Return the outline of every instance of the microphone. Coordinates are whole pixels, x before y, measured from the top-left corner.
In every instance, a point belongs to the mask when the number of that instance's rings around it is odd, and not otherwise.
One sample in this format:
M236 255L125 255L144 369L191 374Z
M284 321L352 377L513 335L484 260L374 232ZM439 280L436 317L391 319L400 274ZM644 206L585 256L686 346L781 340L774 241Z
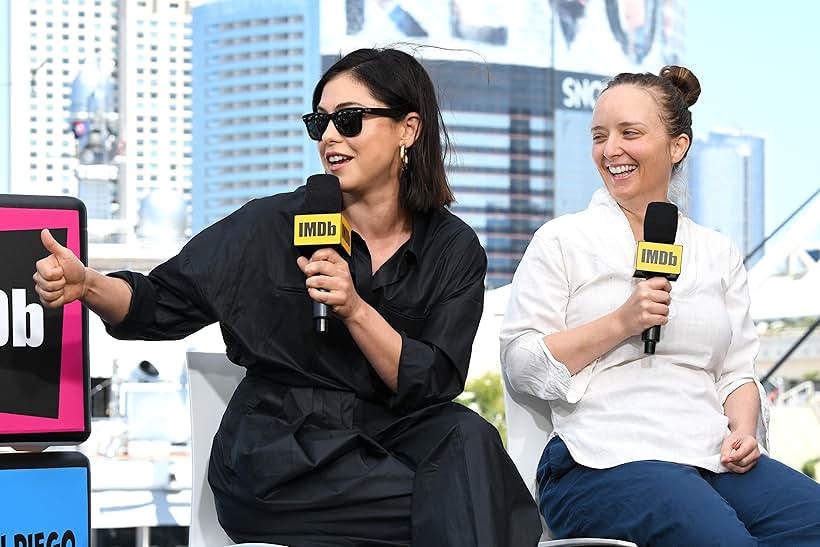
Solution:
M351 233L350 226L342 215L342 196L339 179L335 175L323 174L314 174L307 179L303 212L294 216L294 246L299 247L302 255L309 258L318 248L334 248L342 257L349 257L351 252ZM316 333L325 333L328 328L328 309L326 304L313 301L313 316Z
M636 253L636 263L634 277L644 278L659 277L664 277L671 281L675 280L680 276L682 259L682 246L674 244L678 220L678 209L674 204L663 202L652 202L648 204L644 222L644 241L638 242ZM660 338L660 325L656 325L645 330L640 338L644 341L644 352L648 354L654 354L656 345Z

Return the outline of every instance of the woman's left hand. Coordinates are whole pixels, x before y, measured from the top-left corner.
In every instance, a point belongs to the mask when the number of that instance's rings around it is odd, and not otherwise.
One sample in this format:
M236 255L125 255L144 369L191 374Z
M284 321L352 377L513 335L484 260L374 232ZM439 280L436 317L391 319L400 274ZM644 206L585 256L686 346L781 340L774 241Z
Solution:
M350 272L347 261L331 248L323 248L314 252L310 259L301 256L296 260L299 267L307 277L306 284L310 298L318 302L326 304L341 320L346 320L352 317L359 308L363 302L356 291Z
M721 462L730 472L739 473L744 473L751 469L758 461L760 454L757 439L752 435L744 433L732 432L723 442L721 449Z

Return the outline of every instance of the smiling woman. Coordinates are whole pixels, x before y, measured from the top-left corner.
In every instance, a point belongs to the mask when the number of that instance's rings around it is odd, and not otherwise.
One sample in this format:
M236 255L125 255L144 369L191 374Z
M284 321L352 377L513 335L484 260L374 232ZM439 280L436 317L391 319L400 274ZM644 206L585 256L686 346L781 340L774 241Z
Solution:
M692 139L690 108L700 95L700 85L693 73L683 67L666 66L658 74L618 74L600 94L592 118L592 158L603 183L584 212L552 219L537 231L516 271L501 332L502 365L514 390L547 400L555 432L544 448L538 468L540 510L552 532L559 537L599 536L629 540L639 545L820 545L820 485L766 455L767 435L754 361L759 344L749 313L749 300L742 256L725 236L700 226L680 214L670 236L684 249L681 272L674 285L661 276L639 281L634 277L637 242L643 240L646 210L668 200L672 175L680 168ZM663 324L663 338L654 353L645 353L640 334L646 329Z
M666 201L670 188L672 174L678 171L688 152L692 140L691 117L688 108L695 104L700 93L700 85L692 73L682 67L666 67L662 73L666 79L649 74L622 74L613 79L607 88L608 93L602 93L592 118L592 157L606 188L624 210L637 241L643 237L643 212L650 201ZM672 81L679 81L681 89L676 88ZM656 89L659 80L662 86Z

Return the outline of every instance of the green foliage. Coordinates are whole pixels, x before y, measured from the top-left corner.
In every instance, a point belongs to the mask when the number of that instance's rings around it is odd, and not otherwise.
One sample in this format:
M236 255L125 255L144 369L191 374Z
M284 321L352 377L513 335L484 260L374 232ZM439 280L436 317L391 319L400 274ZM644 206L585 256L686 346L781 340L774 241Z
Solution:
M478 413L498 429L502 439L506 446L506 429L503 390L499 372L490 371L479 377L468 381L464 392L455 400Z
M802 379L805 380L816 381L820 381L820 371L816 370L812 370L814 371L809 371L803 374Z
M806 461L801 468L802 473L816 480L820 480L820 476L818 476L817 471L817 464L820 463L820 456Z

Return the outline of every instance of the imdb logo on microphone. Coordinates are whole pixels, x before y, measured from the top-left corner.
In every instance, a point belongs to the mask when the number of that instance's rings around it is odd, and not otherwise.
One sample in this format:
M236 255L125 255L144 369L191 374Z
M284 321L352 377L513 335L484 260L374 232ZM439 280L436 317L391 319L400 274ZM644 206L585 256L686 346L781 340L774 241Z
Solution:
M325 213L321 214L310 214L296 215L294 220L294 246L315 246L326 247L340 246L349 255L351 251L351 228L341 213Z
M636 253L635 277L665 277L671 281L675 280L680 276L683 251L683 247L678 245L641 241L638 245Z

